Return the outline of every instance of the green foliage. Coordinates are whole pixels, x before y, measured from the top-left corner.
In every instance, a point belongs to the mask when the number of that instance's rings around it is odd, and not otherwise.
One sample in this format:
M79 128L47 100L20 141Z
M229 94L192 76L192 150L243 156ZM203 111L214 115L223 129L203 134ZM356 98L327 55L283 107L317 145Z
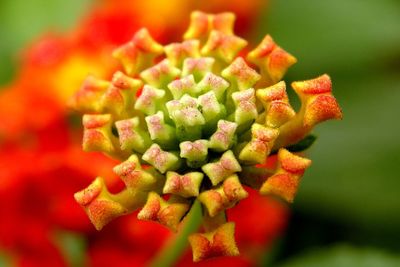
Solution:
M26 47L28 43L37 38L44 32L53 31L58 32L63 31L70 27L85 12L87 7L91 0L70 0L66 1L62 0L28 0L15 0L11 1L0 1L0 34L1 38L0 47L0 85L4 84L11 81L18 64L18 54L22 49Z
M325 249L317 249L311 250L297 257L282 264L279 264L278 267L343 267L347 266L356 267L395 267L400 266L400 257L397 255L393 255L376 249L366 248L358 248L347 245L336 245Z
M321 222L318 218L325 218L317 230L291 226L287 240L276 260L291 257L282 267L315 266L400 266L400 258L372 249L358 249L348 246L338 246L326 249L309 250L316 245L324 246L329 243L345 241L391 249L398 249L400 216L399 179L400 124L396 118L400 96L400 33L400 2L393 0L373 1L344 0L328 1L311 0L307 1L288 0L286 1L272 1L260 32L268 31L278 43L298 58L298 63L291 68L286 77L290 80L297 80L301 77L312 77L325 72L331 75L333 83L333 91L343 109L344 119L319 125L314 133L319 136L317 144L307 151L313 162L312 167L306 172L293 207L295 214L300 215L295 223L301 221L312 221ZM305 242L304 237L311 241L313 237L301 233L313 233L320 238L316 241ZM329 232L341 232L341 236L335 237ZM299 250L310 251L297 257ZM332 225L338 228L332 229Z
M340 122L330 122L317 127L316 134L320 137L316 145L310 149L310 157L313 161L312 167L306 172L294 207L318 214L322 213L334 220L371 227L397 227L400 223L400 199L397 194L400 183L398 174L400 143L398 137L400 127L395 118L400 97L400 85L399 66L393 63L400 57L400 6L398 1L387 0L381 1L359 1L355 0L325 1L312 0L304 1L289 0L287 1L271 1L271 7L264 25L276 40L286 49L297 57L299 61L289 72L289 79L295 80L301 77L313 76L326 72L332 76L334 94L343 108L344 120Z
M314 0L304 1L288 0L286 1L271 1L271 5L265 21L265 25L276 41L298 58L298 62L292 69L293 78L304 77L313 77L324 72L331 74L334 83L338 79L344 79L352 77L356 74L374 73L376 75L383 71L382 64L387 60L399 54L400 36L399 32L400 18L400 6L397 0L384 0L380 1L372 0L361 1L357 0L330 0L324 1ZM342 91L338 86L335 92Z
M315 135L311 134L302 139L297 143L286 148L290 151L293 152L299 152L303 151L307 149L313 145L317 138Z
M85 253L86 249L85 246L86 246L84 237L78 234L73 232L63 231L59 231L54 235L54 239L64 257L70 266L78 267L85 266L86 257Z
M11 255L7 255L7 253L3 251L0 251L0 266L13 266L13 264L15 264L13 260L10 256Z

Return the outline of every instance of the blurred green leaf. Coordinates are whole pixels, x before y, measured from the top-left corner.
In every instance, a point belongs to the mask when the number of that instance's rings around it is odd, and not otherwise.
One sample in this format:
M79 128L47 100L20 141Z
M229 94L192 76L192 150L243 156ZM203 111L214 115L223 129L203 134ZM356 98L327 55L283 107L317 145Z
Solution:
M300 152L305 150L311 147L314 142L315 142L317 138L315 135L311 134L302 139L297 143L293 145L287 147L288 150L292 152Z
M6 252L0 250L0 265L1 267L5 266L3 267L10 266L14 266L15 264L11 256L6 254Z
M281 46L295 55L299 61L289 73L296 78L309 78L327 72L333 74L339 74L344 77L352 76L356 73L370 72L374 73L374 66L381 64L383 59L389 59L400 54L400 36L399 32L400 18L400 8L399 1L393 0L334 0L328 0L324 1L316 0L301 1L295 0L287 0L283 1L270 1L271 5L267 18L264 22L263 30L267 29Z
M400 126L396 117L400 95L400 68L389 63L400 58L400 2L392 0L367 1L349 0L323 1L316 0L304 1L289 0L285 1L272 1L268 19L264 23L264 32L266 27L278 43L297 57L299 61L289 73L288 80L294 79L298 80L311 78L326 72L332 76L334 93L343 109L344 120L339 122L329 122L318 126L315 132L319 137L317 142L310 150L310 157L313 161L311 168L307 171L301 185L294 207L311 213L320 214L346 223L369 228L382 229L389 227L396 230L400 224L400 199L398 191L400 184L398 172L400 164L400 142L399 138Z
M0 2L0 34L1 38L0 47L0 85L10 81L17 65L17 54L26 44L34 39L39 37L42 32L49 31L54 31L59 32L68 28L85 12L87 7L91 0L71 0L67 1L61 0L28 0L10 0Z
M283 267L396 267L400 266L400 259L399 255L393 255L383 251L372 248L358 248L347 245L338 245L328 248L313 249L299 256L290 259L284 263L276 266Z
M82 235L72 232L64 231L60 231L55 234L54 238L55 242L58 246L66 261L71 266L76 267L85 266L86 256L85 252L87 251L85 246L86 246L84 237Z
M397 228L400 223L400 204L399 191L400 181L398 177L400 143L399 139L400 125L394 115L398 113L398 102L400 98L400 77L384 76L380 77L366 77L362 80L350 81L337 84L345 91L351 91L351 93L337 95L343 108L344 116L344 121L326 123L318 127L316 132L320 138L310 151L310 157L313 161L312 167L307 171L300 188L300 192L296 201L296 207L326 214L330 217L357 223L361 225L370 225L374 227L389 227Z

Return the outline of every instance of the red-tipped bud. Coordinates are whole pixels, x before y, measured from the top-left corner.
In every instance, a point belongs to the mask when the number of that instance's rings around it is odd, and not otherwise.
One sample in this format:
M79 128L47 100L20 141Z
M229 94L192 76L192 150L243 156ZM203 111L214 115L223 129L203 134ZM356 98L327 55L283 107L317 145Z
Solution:
M98 177L85 189L79 192L75 193L74 197L77 202L84 208L89 218L97 230L101 230L105 225L115 218L120 216L128 212L126 208L119 203L111 199L110 195L107 190L101 177Z
M234 119L237 124L240 125L245 123L256 119L258 115L256 104L255 92L256 91L252 88L243 91L232 93L232 97L235 107L236 107L234 115Z
M200 91L196 86L195 80L193 75L189 75L179 79L175 80L168 84L168 87L172 94L174 99L180 99L183 95L187 94L191 96L197 96Z
M201 183L203 179L203 173L199 172L191 172L181 175L175 172L167 172L166 177L166 181L163 190L163 194L173 194L181 196L186 198L191 197L195 197L199 195L199 191Z
M131 151L135 151L141 153L142 153L151 145L151 141L148 133L141 129L139 126L140 122L138 117L133 117L135 118L118 121L115 123L118 133L121 150Z
M99 100L105 91L106 91L110 84L110 82L98 79L91 75L89 75L83 83L81 87L69 101L68 105L72 108L76 110L84 113L88 112L98 112L102 111L102 106Z
M212 217L216 216L219 213L235 205L239 201L247 197L248 193L245 191L240 182L237 175L232 175L227 178L224 181L219 187L205 191L200 194L198 198L202 204L207 208L208 214Z
M206 74L211 72L215 62L215 59L211 57L202 57L198 58L186 58L184 61L182 69L182 76L184 77L188 75L192 74L195 80L196 81L200 81Z
M134 99L137 91L141 88L143 84L140 80L131 78L118 71L114 74L112 82L101 98L101 102L104 111L112 114L118 118L126 118L132 115L132 111L130 108L133 104Z
M321 76L314 79L309 80L300 82L293 82L292 86L303 102L303 105L305 105L304 118L304 124L311 127L323 121L331 119L342 119L342 114L341 110L331 92L332 90L332 86L330 77L325 74Z
M118 48L113 52L113 56L119 60L120 60L127 74L132 76L138 73L144 69L152 65L155 58L163 53L163 47L152 38L147 29L143 28L136 33L131 41L125 44Z
M167 201L161 198L158 194L154 192L150 192L148 196L148 200L140 212L139 211L138 218L141 220L146 220L155 221L169 228L173 231L177 231L178 226L183 217L187 212L190 206L184 198L172 197Z
M144 117L147 125L147 129L151 139L152 140L160 144L164 147L168 148L174 146L176 142L174 141L176 140L175 135L175 128L170 125L166 123L165 122L164 117L164 113L160 111L159 110L156 114Z
M145 70L140 73L140 77L148 84L157 88L165 88L167 85L169 83L180 75L181 71L170 63L168 59L164 59L156 65L153 66Z
M240 91L248 89L254 86L261 77L255 70L248 66L242 57L237 57L230 65L221 72L221 75L233 84Z
M153 188L157 181L156 177L151 174L145 170L142 169L139 159L136 155L132 155L125 161L118 165L114 167L114 171L124 182L127 188L136 191L148 191Z
M138 110L142 112L147 115L151 115L155 113L156 112L158 107L160 106L165 95L165 91L151 86L145 85L141 94L138 98L134 105L134 109Z
M209 163L203 166L202 169L207 176L208 176L211 181L213 185L216 185L231 175L242 170L240 165L238 161L236 159L232 151L228 150L223 154L219 160L213 163Z
M201 55L206 56L214 57L218 59L224 63L228 63L232 61L240 51L247 45L247 41L241 38L234 35L229 35L219 31L212 31L205 45L201 48Z
M267 88L262 89L258 89L256 93L257 97L263 105L265 110L265 124L270 127L275 128L279 127L295 116L295 112L289 103L289 100L286 91L286 85L284 81L280 82Z
M304 173L305 169L311 165L311 160L298 156L290 152L285 149L280 149L278 153L278 165L277 169L274 174L267 179L263 184L260 189L260 194L271 194L276 195L282 198L286 201L292 203L297 192L300 180Z
M325 74L314 79L298 82L293 82L292 87L298 95L301 101L301 109L294 117L285 124L280 127L280 135L275 144L275 148L284 147L296 143L305 137L313 128L317 124L326 120L333 119L342 119L342 112L336 100L332 94L332 86L330 77Z
M220 77L210 72L205 75L205 77L197 84L198 88L200 88L202 92L207 93L205 92L213 91L215 94L216 98L220 101L224 94L225 90L229 87L229 83L227 81Z
M191 19L189 28L184 35L184 39L195 39L206 40L209 34L213 30L217 30L224 33L229 35L233 34L233 30L235 18L235 14L227 12L214 15L205 13L198 11L194 11L191 15Z
M159 145L155 144L154 144L143 154L142 159L151 164L151 165L162 173L166 173L164 172L171 170L169 171L175 170L180 167L181 161L181 160L177 153L173 153L162 150Z
M258 164L266 163L265 162L272 149L275 139L279 136L279 131L275 129L271 128L265 127L259 124L253 124L251 130L252 137L249 143L247 143L240 153L238 158L245 163Z
M252 63L256 65L260 68L262 79L260 82L260 86L268 86L276 83L282 79L288 68L297 62L296 58L284 50L275 43L271 36L267 35L257 47L248 54L247 59Z
M193 261L198 262L209 258L223 256L235 256L239 255L239 251L236 244L234 236L234 223L225 223L219 227L214 231L208 233L200 234L200 233L189 236L189 241L191 245L193 252Z
M89 115L87 114L83 116L84 135L83 138L83 147L84 151L98 151L103 152L107 154L112 154L116 151L115 144L116 139L113 135L111 130L112 124L112 118L110 114L94 115Z
M219 120L218 123L217 127L217 131L210 137L209 147L214 150L217 151L224 151L228 150L233 143L234 139L235 132L237 128L237 123L224 120Z
M206 140L196 140L195 142L187 141L181 142L179 146L180 148L180 157L182 158L186 158L187 162L186 160L188 166L194 168L201 166L206 161L208 153L209 142Z
M188 40L181 43L173 43L168 45L164 47L166 55L170 62L176 67L181 68L183 63L185 59L190 58L195 58L200 57L200 44L199 40Z

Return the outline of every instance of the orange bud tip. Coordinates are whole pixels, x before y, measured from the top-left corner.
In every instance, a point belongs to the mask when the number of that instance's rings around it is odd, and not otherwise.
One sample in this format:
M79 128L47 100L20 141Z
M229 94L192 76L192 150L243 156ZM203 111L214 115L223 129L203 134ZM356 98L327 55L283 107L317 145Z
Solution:
M235 224L230 222L231 223L226 223L217 228L216 230L208 233L203 234L199 233L189 236L189 241L192 248L193 254L193 261L196 262L215 257L224 256L238 256L239 252L238 248L235 242L234 234L234 230Z
M305 169L311 165L311 160L298 156L292 153L285 149L280 149L278 152L278 167L274 174L267 178L267 179L262 185L260 189L260 193L264 195L268 195L270 194L278 196L290 203L292 203L297 192L301 177L304 173Z

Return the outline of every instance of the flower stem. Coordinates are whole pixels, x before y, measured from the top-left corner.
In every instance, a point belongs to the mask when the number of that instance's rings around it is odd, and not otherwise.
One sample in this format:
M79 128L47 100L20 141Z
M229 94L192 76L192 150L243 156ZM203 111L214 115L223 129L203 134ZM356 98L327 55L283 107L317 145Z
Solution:
M202 208L200 202L196 199L193 204L190 210L185 219L183 227L179 231L179 233L175 235L169 240L166 243L162 249L149 265L151 267L167 267L172 266L177 261L184 251L187 246L188 242L188 236L197 230L200 226L202 222Z

